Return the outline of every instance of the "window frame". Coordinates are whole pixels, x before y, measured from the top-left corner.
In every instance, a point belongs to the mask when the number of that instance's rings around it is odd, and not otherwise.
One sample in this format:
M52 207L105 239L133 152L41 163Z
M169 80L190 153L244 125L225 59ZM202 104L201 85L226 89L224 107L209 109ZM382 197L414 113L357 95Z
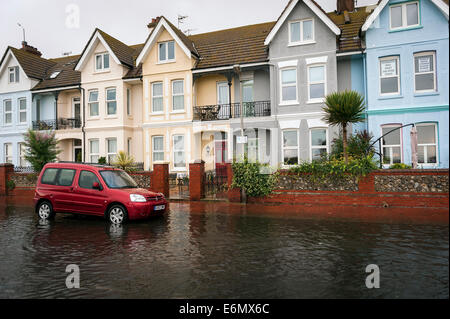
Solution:
M164 82L162 81L158 81L156 82L152 82L151 85L151 96L152 100L151 107L151 114L163 114L164 112L165 105L164 104ZM162 110L160 111L155 111L154 108L154 100L156 99L161 99L162 103ZM154 91L154 86L160 84L161 86L161 90L162 92L160 96L159 95L157 96L154 95L155 89Z
M106 116L109 117L116 117L118 112L117 94L117 90L116 87L105 88L105 98L106 112ZM109 103L113 103L111 102L115 102L115 113L111 114L109 114L108 102ZM115 99L113 100L108 100L108 91L112 91L113 89L115 93Z
M421 126L434 126L435 132L435 142L434 144L430 143L424 144L417 144L417 147L424 147L424 160L427 161L427 147L430 146L434 146L436 149L436 163L426 163L428 162L420 163L418 160L418 164L422 167L435 167L439 166L439 140L438 127L438 123L434 122L421 122L423 123L418 123L417 122L416 127Z
M95 68L95 72L105 72L109 71L111 67L111 63L110 56L109 52L103 52L101 53L95 54L94 62ZM98 68L97 63L97 57L98 57L101 56L101 68ZM108 57L108 66L106 69L104 66L105 56L107 55Z
M52 186L66 187L70 187L74 185L75 178L77 174L77 170L75 169L64 168L60 168L57 173L55 177L55 184ZM66 171L70 171L74 172L71 183L70 185L60 185L59 183L59 179L61 175L61 172L65 170Z
M288 67L284 68L280 68L280 105L289 105L298 104L299 95L298 92L298 72L297 67ZM284 71L288 71L290 70L295 70L296 74L295 79L296 80L295 84L296 99L294 100L283 100L283 88L288 87L293 87L294 85L292 84L283 84L283 73Z
M126 106L127 116L130 117L132 116L131 103L131 90L130 88L126 88Z
M91 188L86 188L80 185L80 181L83 173L84 172L92 173L97 179L97 181L101 187L103 187L101 182L101 178L93 171L84 169L82 171L81 169L78 175L77 186L85 190L93 190L92 185Z
M436 58L436 51L420 51L422 52L417 52L413 54L413 69L414 75L413 73L414 79L414 93L418 94L427 93L437 92L437 74L436 65L437 67ZM433 56L433 70L432 72L428 72L416 73L416 57L425 56L429 56L429 55ZM423 90L417 90L416 87L416 76L419 75L430 74L433 73L434 88L433 89Z
M112 160L110 160L110 156L113 155L113 156L117 156L118 152L117 151L118 146L117 143L117 138L113 137L112 138L108 138L106 139L106 143L107 159L109 164L111 164ZM111 141L115 141L116 145L116 150L113 154L113 152L110 152L109 143Z
M328 127L314 127L309 129L309 142L310 160L312 163L313 159L313 150L316 149L325 149L327 154L331 153L330 152L329 132L329 131ZM326 145L324 146L313 146L312 143L312 131L314 131L315 130L325 130L326 136Z
M165 158L164 141L164 136L162 135L155 135L157 136L152 136L152 161L153 163L158 162L163 162ZM156 150L155 147L155 139L157 138L161 138L162 140L162 150ZM162 155L163 159L161 160L155 160L155 153L159 153L158 154L162 153L163 157Z
M187 165L186 156L186 142L185 135L183 134L174 134L172 137L173 146L172 148L172 152L174 171L186 171L186 163ZM175 157L175 153L180 153L182 152L183 154L184 162L184 166L182 167L178 167L176 166ZM181 150L177 150L175 147L175 138L180 136L183 137L183 149Z
M171 86L172 90L172 112L177 113L181 113L185 112L185 83L184 79L178 79L176 80L172 80ZM179 96L183 96L183 109L174 109L174 105L175 97L181 97ZM182 82L182 86L183 90L182 94L175 94L174 89L174 84L178 82Z
M18 66L14 66L12 67L8 67L8 84L17 83L19 83L20 79L20 71ZM11 75L13 75L14 79L15 80L11 81Z
M421 24L421 14L420 1L410 1L406 2L389 5L389 30L392 31L402 30L407 29L419 27ZM418 23L417 24L408 26L407 23L407 5L413 4L414 3L418 4L417 5L417 12L418 14L417 18ZM402 25L399 27L392 27L392 8L396 8L394 7L401 7L402 13Z
M379 57L379 92L380 96L393 96L400 95L401 93L401 75L400 56L398 55L392 55L394 56ZM395 76L387 76L383 77L382 74L382 62L384 61L388 61L391 60L396 60L397 66L397 75ZM382 92L382 79L395 78L393 77L397 77L398 90L397 92L383 93Z
M88 99L89 117L90 118L99 118L100 116L99 99L99 91L98 89L88 90L89 95ZM97 110L98 114L96 115L91 115L91 108L92 104L97 104ZM91 101L91 93L93 93L96 92L97 94L97 100L95 101Z
M281 137L282 157L282 167L288 168L300 164L300 146L299 148L300 142L300 138L299 129L283 129L282 132ZM286 163L285 158L285 150L296 150L297 152L297 156L298 160L297 164L284 164ZM295 146L285 146L284 143L284 136L285 132L293 132L295 131L296 133L296 141L297 145Z
M325 100L326 95L327 97L327 65L324 63L321 63L317 64L312 64L307 66L307 81L308 99L307 103L323 103ZM323 67L324 77L323 81L311 82L310 79L310 69L312 68L316 68L319 67ZM312 99L310 95L311 95L311 88L310 86L314 84L324 84L324 96L321 98L316 98Z
M22 98L18 98L18 123L21 124L26 124L28 119L27 104L27 99L23 97ZM25 101L25 110L22 110L21 107L21 101ZM25 113L25 121L21 121L21 114L22 114Z
M4 163L8 163L12 164L13 162L13 144L11 143L4 143L3 145L4 159Z
M400 147L400 163L404 163L403 146L403 128L398 129L400 137L399 136L400 142L400 144L396 144L385 146L390 148L390 159L391 163L387 164L384 163L384 151L383 151L385 147L382 137L381 141L381 148L380 152L382 156L381 157L382 166L385 167L389 167L394 164L393 161L392 152L392 148L396 147ZM402 124L386 124L380 126L381 134L380 136L383 136L383 130L384 128L391 129L388 131L390 131L395 128L398 128L402 126Z
M98 163L98 159L100 158L100 140L98 139L89 139L89 159L91 163ZM97 142L98 144L98 153L96 153L92 152L92 142ZM93 161L92 157L94 156L97 156L97 161Z
M24 142L19 142L18 145L18 152L19 166L21 167L25 167L27 166L27 162L25 158L26 153L26 149L25 144Z
M312 44L316 42L315 39L315 19L313 18L305 18L307 19L294 20L289 22L289 28L288 26L289 32L288 30L289 36L289 42L288 46L296 46L301 45ZM304 22L308 22L306 21L311 21L312 23L312 39L310 40L304 40L304 34L303 29L304 31ZM300 40L298 41L292 41L292 25L297 23L301 24L300 25Z
M12 99L6 99L4 100L3 101L3 114L4 112L3 121L3 125L6 126L12 126L13 124L13 108ZM6 105L8 101L10 105L10 111L6 111ZM9 115L10 115L10 122L7 122L6 120L6 116Z
M176 60L176 50L175 41L173 40L168 40L170 41L166 41L160 42L158 44L158 62L159 64L175 62ZM169 43L173 43L174 47L174 57L173 59L169 59ZM166 59L162 60L161 59L161 53L160 55L162 45L165 45L165 49Z

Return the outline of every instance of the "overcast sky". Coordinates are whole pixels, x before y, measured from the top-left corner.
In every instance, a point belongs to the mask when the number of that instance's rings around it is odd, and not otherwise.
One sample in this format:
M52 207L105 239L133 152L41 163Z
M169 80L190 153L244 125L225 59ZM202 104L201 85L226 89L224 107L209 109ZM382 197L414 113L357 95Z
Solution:
M189 16L179 28L184 31L191 28L191 34L195 34L245 25L273 21L277 19L289 0L229 0L225 1L213 0L12 0L0 0L0 30L7 30L0 36L0 50L2 55L8 45L19 48L23 39L22 30L16 23L21 23L26 31L26 41L31 45L36 47L42 52L44 57L50 58L62 56L62 52L70 52L74 54L80 54L92 34L93 30L97 27L129 45L143 43L148 35L147 25L153 17L163 15L177 25L177 18L179 14ZM315 0L328 12L336 9L336 0ZM362 6L375 3L378 0L358 0L357 5Z

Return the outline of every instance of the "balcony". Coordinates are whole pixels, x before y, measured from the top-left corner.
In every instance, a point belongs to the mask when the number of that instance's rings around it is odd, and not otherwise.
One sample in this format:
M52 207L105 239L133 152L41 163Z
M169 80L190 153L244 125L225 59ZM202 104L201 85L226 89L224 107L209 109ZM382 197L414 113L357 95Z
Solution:
M58 118L58 120L45 120L33 121L33 130L39 131L50 130L65 130L81 128L81 119L79 118Z
M241 107L241 103L236 103L217 105L202 106L198 107L194 107L194 121L213 121L228 120L233 118L237 119L241 117L242 111L244 118L260 117L264 117L271 116L271 101L260 101L258 102L244 102Z

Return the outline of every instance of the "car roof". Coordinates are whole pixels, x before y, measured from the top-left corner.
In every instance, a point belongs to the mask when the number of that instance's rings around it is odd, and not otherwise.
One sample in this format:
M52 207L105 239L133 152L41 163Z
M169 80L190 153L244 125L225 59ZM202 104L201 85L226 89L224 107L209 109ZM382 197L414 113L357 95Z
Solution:
M119 169L112 166L99 164L91 163L85 163L65 162L59 162L55 163L49 163L45 165L45 168L57 168L78 169L93 169L98 171L101 170L119 170Z

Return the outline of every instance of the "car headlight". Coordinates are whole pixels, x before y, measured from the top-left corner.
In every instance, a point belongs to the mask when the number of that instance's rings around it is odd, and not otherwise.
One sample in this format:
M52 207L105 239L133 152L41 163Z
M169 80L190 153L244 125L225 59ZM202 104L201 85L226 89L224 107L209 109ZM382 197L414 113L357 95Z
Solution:
M136 194L130 194L130 198L131 202L146 202L146 198L144 196Z

